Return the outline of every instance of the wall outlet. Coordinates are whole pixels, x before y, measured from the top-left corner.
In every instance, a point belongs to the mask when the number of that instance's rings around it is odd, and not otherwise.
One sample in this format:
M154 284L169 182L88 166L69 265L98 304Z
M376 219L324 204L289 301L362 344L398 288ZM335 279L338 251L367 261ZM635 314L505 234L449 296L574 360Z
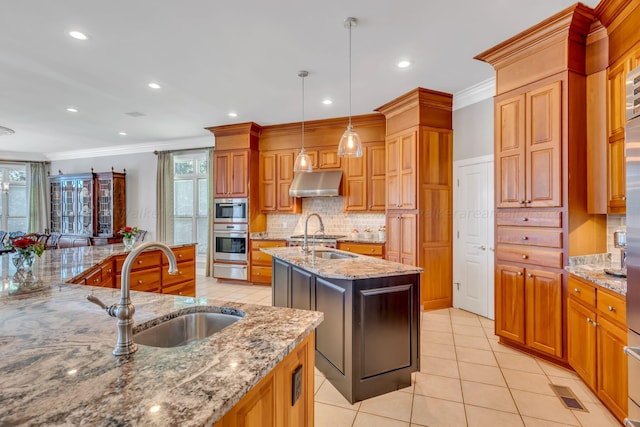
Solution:
M292 380L292 401L291 405L294 406L296 402L300 397L302 393L302 382L303 366L299 365L293 372L291 382Z

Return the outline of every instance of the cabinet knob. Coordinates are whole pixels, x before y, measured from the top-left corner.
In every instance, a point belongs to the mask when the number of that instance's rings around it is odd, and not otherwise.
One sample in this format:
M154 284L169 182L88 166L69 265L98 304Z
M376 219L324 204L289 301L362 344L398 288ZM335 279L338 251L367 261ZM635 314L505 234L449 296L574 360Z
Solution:
M613 312L617 311L616 310L616 308L612 306L608 306L608 311Z
M372 253L376 251L372 248L370 251L371 251Z
M530 204L531 202L531 200L525 200L524 204L525 203L526 204Z
M533 274L529 273L528 272L527 277L531 278L533 276L531 275Z
M522 276L524 274L522 272L518 271L517 274L518 276Z
M112 273L112 269L108 269L107 272L108 273Z
M138 264L142 264L143 261L142 260L138 260Z
M142 278L141 280L140 278L138 281L138 284L142 284L143 282Z
M574 292L579 294L581 292L579 288L574 288Z
M525 222L528 221L528 218L526 217L523 217L522 216L521 221Z
M592 324L595 328L596 327L600 325L596 322L594 321L593 320Z
M178 258L182 258L184 256L182 254L178 254Z
M181 290L179 293L178 291L178 295L182 296L183 294Z
M626 201L626 196L622 196L621 199L624 201Z
M586 319L587 324L588 323L592 323L592 319L588 317Z
M100 280L96 278L95 280L94 278L94 283L99 283Z
M524 241L528 240L528 236L522 236L521 240L522 239Z
M522 259L528 259L528 255L524 254L522 255Z

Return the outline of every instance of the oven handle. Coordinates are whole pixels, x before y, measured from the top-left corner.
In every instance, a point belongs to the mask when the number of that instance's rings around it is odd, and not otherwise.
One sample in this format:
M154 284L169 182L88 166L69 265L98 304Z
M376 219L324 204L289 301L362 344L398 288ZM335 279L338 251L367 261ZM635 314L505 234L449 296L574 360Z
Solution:
M640 362L640 348L636 347L625 346L624 349L624 353L630 356Z
M215 231L214 229L214 235L223 235L226 237L234 237L245 238L249 235L248 234L247 232L229 231Z

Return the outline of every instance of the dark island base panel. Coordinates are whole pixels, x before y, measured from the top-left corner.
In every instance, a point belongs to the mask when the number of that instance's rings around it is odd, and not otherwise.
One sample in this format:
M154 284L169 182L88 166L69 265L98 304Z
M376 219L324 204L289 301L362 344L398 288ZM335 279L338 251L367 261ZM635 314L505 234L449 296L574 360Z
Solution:
M419 297L419 274L413 274L348 280L321 277L279 259L273 259L273 305L320 311L324 313L324 322L316 329L316 366L341 393L351 403L406 387L411 386L411 373L419 370L419 318L420 314Z

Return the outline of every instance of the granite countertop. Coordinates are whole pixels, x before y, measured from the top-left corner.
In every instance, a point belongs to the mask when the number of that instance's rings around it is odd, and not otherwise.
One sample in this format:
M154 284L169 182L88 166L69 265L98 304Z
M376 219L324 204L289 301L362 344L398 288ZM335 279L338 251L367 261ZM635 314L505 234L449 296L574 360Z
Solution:
M340 259L331 259L313 258L311 254L305 255L299 247L274 247L272 248L261 248L262 251L272 256L302 268L318 276L327 278L352 280L411 274L420 273L424 270L421 268L363 255L358 255L353 253L331 249L333 251L349 255L352 257ZM327 248L317 246L316 251L327 250Z
M107 304L117 303L120 290L62 283L61 276L72 278L88 266L98 263L108 255L122 252L122 244L112 247L75 248L45 252L33 272L42 275L30 283L21 283L7 276L9 255L1 256L3 279L0 297L0 376L2 380L0 391L0 425L72 425L163 426L167 425L198 426L211 425L230 409L322 321L323 315L317 312L132 291L131 298L136 308L134 319L136 325L183 310L207 310L210 306L231 308L245 312L244 318L206 339L178 348L156 348L141 345L135 355L117 358L111 354L117 338L116 320L84 298L90 291ZM48 270L45 260L52 262Z
M611 258L610 254L596 254L592 255L575 257L570 257L569 266L565 267L565 270L575 275L602 287L608 289L621 295L626 296L627 284L626 278L616 277L605 273L605 269L613 269L611 262Z
M251 233L251 240L282 240L286 241L290 240L292 233L281 233L261 232L256 233ZM337 239L338 242L370 243L373 244L385 244L387 240L379 239L377 233L374 233L374 238L369 238L371 239L357 237L357 238L352 237L352 235L348 234L341 238ZM313 240L310 234L308 237L309 241ZM335 234L333 233L326 233L329 234ZM300 232L295 234L301 234Z

